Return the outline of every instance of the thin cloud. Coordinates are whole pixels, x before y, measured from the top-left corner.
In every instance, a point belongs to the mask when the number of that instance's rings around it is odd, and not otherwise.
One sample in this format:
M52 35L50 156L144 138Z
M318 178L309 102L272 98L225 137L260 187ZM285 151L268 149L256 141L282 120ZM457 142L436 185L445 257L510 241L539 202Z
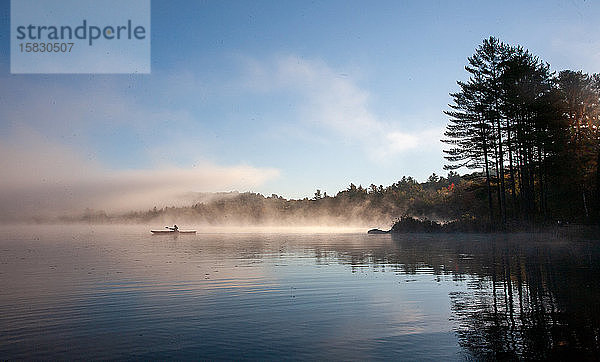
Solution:
M411 132L403 130L397 122L383 121L369 109L369 92L361 88L347 74L343 76L322 61L308 60L294 56L288 56L262 62L252 59L245 59L246 71L242 84L248 90L263 92L274 92L282 90L292 91L302 100L301 117L306 122L335 131L338 136L360 144L373 159L378 160L389 158L404 152L427 145L431 145L432 135L439 140L443 132L438 129L428 129L423 131Z

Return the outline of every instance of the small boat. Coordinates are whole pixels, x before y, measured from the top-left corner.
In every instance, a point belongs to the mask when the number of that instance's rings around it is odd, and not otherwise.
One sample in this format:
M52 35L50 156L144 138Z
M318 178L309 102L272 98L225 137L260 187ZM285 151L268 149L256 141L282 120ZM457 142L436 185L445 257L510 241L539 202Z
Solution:
M196 232L196 230L176 230L178 231L172 230L151 230L151 233L156 234L168 234L172 233L185 234L195 234Z
M195 234L197 230L185 230L175 229L171 227L165 225L165 229L155 230L151 230L152 235L153 234L169 234L173 233L180 234Z

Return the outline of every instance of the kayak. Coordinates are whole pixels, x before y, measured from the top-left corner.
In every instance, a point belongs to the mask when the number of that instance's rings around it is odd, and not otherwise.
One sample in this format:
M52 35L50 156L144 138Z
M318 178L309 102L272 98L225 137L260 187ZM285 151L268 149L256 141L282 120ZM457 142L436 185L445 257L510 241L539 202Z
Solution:
M195 234L196 232L196 230L157 230L151 230L151 233L156 234L168 234L172 233L183 234Z

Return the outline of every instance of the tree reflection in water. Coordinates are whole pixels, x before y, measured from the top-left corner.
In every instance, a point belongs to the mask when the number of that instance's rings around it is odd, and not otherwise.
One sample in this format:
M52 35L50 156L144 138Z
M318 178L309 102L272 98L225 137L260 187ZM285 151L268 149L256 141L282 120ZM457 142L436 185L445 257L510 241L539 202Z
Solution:
M335 261L350 265L352 272L367 267L384 268L399 274L430 274L451 279L466 284L462 292L450 292L451 318L461 346L477 359L560 359L571 358L589 360L599 359L600 353L600 241L576 240L550 234L522 234L397 234L387 235L364 235L363 242L356 242L356 236L339 235L329 237L325 243L322 235L315 236L312 244L306 235L300 237L286 236L286 248L310 250L318 264L327 264ZM249 258L261 258L264 253L277 245L278 236L272 239L262 236L245 243L219 244L218 254L228 245L239 253L240 244Z
M564 359L600 360L600 245L599 241L573 240L548 234L523 234L394 234L389 248L379 245L370 250L348 249L341 245L334 246L337 258L357 268L369 265L388 265L397 273L408 274L422 273L450 276L457 281L464 281L467 286L466 291L450 293L452 320L461 345L476 359Z
M478 359L549 359L565 357L587 359L598 359L600 354L600 248L597 242L579 241L565 241L549 235L522 234L514 235L438 235L438 239L426 235L405 234L392 236L397 249L392 262L400 264L406 273L415 273L424 267L432 268L434 274L451 274L454 278L466 280L468 287L466 292L455 292L450 294L452 315L461 345L468 350Z

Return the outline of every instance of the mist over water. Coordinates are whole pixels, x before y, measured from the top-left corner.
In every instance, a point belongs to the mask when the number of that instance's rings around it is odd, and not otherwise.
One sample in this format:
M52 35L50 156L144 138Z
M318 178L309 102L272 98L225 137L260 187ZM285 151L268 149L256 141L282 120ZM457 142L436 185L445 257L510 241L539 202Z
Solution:
M355 360L377 359L460 360L466 358L517 358L540 359L566 355L587 359L600 352L595 335L600 327L598 304L600 252L597 242L529 234L504 235L456 234L368 235L347 230L260 228L222 228L200 229L197 235L150 235L148 226L57 225L53 226L0 226L0 326L0 358L29 359L132 359L332 359Z
M257 168L245 165L221 166L200 159L191 167L179 167L171 165L157 165L152 167L129 169L114 169L100 163L91 155L63 144L51 141L42 134L22 125L5 137L0 137L0 166L7 171L0 180L0 220L18 221L32 217L51 218L66 215L81 214L87 208L113 213L150 209L154 206L187 206L196 199L190 190L200 190L208 192L239 189L250 189L270 179L278 177L279 171L272 168ZM208 199L209 195L200 200Z

